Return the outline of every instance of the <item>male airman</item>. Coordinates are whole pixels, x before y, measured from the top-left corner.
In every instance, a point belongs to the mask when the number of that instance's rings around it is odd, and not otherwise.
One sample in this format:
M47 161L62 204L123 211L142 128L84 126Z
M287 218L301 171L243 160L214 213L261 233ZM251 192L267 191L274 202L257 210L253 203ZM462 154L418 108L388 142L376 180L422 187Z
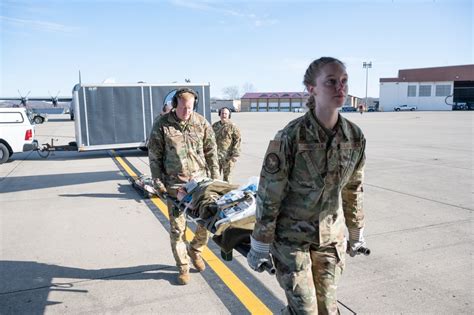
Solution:
M205 118L194 111L198 101L198 95L194 90L187 88L177 89L172 101L172 109L170 113L163 116L156 120L153 126L148 144L150 165L151 172L155 189L162 193L166 193L173 198L177 198L177 190L192 178L205 177L216 179L218 176L217 149L213 130ZM172 251L179 271L178 282L183 285L189 283L189 257L197 271L204 271L205 265L201 253L209 238L209 232L202 226L198 224L194 239L187 245L185 233L186 227L186 220L184 214L169 201L167 203L170 221L170 235Z
M240 153L241 136L239 128L230 120L231 116L231 111L228 107L223 107L218 112L220 120L212 125L216 138L218 153L219 170L221 175L223 175L223 180L229 182L231 174L231 172Z

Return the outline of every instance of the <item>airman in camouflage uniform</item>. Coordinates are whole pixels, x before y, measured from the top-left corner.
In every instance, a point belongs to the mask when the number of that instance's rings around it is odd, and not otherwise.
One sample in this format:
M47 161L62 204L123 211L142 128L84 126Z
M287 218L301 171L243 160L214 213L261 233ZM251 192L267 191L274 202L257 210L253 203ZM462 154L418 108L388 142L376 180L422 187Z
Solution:
M342 63L335 58L324 57L317 61L318 68L313 70L317 79L309 80L311 96L307 105L310 109L305 115L289 123L270 143L266 153L262 169L257 197L256 225L251 238L252 248L247 257L250 266L260 272L259 263L271 263L268 253L270 250L277 272L277 278L287 297L288 305L284 312L288 314L339 314L336 292L338 282L344 268L346 246L345 233L346 225L349 230L351 254L364 244L362 233L364 222L364 215L362 207L365 140L363 133L356 125L338 114L336 106L342 106L344 98L340 101L338 96L347 93L347 75ZM328 127L327 121L332 121L332 126Z
M194 91L186 89L176 91L177 96L173 104L173 110L155 121L149 139L148 149L151 173L154 183L155 189L161 192L166 192L172 197L177 198L177 189L193 177L209 177L214 179L218 178L217 150L214 133L210 125L204 117L193 111L196 95ZM177 208L169 201L167 203L171 228L170 235L172 251L180 272L177 280L182 284L187 284L189 280L189 256L198 271L204 270L205 266L200 256L204 246L207 244L209 235L207 230L203 227L198 225L193 239L187 248L185 235L186 225L184 214L179 212Z
M223 175L223 180L229 182L232 169L240 153L241 136L239 128L234 123L230 121L231 113L230 109L226 107L219 109L220 120L212 125L216 138L218 153L218 160L220 173Z

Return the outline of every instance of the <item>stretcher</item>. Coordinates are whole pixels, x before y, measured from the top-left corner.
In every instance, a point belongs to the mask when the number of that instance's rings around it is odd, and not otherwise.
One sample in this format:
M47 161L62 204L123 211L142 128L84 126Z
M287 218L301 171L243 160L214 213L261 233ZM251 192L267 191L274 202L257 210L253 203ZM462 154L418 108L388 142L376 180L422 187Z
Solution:
M187 220L202 225L213 234L212 239L220 248L222 258L226 261L231 261L233 257L233 249L246 257L250 249L250 236L255 225L256 195L257 186L256 179L251 179L248 184L240 187L216 180L206 179L193 180L186 184L181 191L178 190L177 198L173 198L168 194L160 194L154 189L151 177L144 175L129 179L133 187L137 190L146 198L157 196L163 200L170 201L180 213L184 213ZM265 270L271 274L275 273L273 266L263 266ZM201 195L211 195L203 203ZM214 189L217 185L219 189Z

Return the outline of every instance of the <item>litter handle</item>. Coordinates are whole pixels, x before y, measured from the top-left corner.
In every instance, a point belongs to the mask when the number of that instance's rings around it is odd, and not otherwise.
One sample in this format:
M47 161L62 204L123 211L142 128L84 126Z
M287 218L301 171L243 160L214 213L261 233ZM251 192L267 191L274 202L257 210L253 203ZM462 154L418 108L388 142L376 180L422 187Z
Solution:
M357 253L365 255L365 256L369 256L371 254L371 250L369 248L362 246L357 249ZM348 240L347 245L347 251L345 252L349 253L350 248L350 244Z

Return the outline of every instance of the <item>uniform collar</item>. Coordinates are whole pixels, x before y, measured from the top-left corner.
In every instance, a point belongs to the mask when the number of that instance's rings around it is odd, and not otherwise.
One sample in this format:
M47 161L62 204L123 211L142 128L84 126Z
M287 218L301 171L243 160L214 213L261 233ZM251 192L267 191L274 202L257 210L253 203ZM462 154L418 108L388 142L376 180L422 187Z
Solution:
M169 114L168 120L171 124L172 123L179 125L180 127L184 127L189 124L190 121L192 121L194 113L195 112L191 113L191 114L190 118L186 121L181 120L178 118L175 110L172 110Z
M345 119L339 112L338 125L339 123L339 129L341 129L345 139L348 140L350 140L351 131L350 133L350 127L347 119Z
M338 133L342 133L342 134L347 141L349 139L348 135L350 135L349 129L349 125L346 119L339 113L338 114L338 120L334 129L332 129ZM321 129L326 135L325 129L327 130L318 120L315 115L314 111L311 108L306 114L311 124L315 129L316 130Z

